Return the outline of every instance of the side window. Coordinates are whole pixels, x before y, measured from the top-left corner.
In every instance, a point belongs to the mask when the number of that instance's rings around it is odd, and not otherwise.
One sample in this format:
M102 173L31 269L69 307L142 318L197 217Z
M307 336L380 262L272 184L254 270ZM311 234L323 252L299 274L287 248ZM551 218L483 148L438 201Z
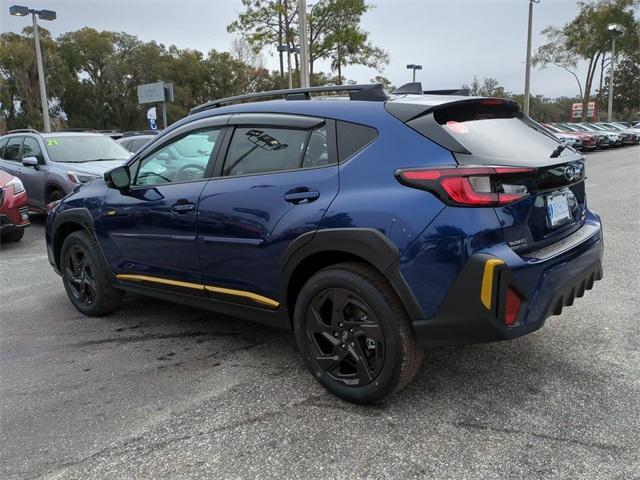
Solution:
M118 142L122 147L130 151L130 152L134 152L133 151L131 148L131 146L132 140L128 140L126 141Z
M147 139L136 139L131 142L129 146L130 151L135 152L139 151L149 140Z
M147 186L197 180L204 178L207 166L219 135L220 128L195 131L175 140L141 160L134 184L138 186Z
M366 146L378 137L378 133L376 129L369 127L352 123L339 121L337 124L337 133L338 153L340 161L344 161Z
M228 176L263 173L295 169L305 167L328 165L330 161L327 139L326 126L322 126L312 130L260 126L256 127L237 127L233 134L223 169L223 175Z
M41 164L44 163L44 158L40 146L38 142L35 138L31 137L25 137L24 142L22 148L21 158L32 157L36 157Z
M6 145L8 142L8 138L4 138L6 139L0 139L0 158L4 158L4 149Z
M10 138L5 148L4 155L4 160L19 161L20 159L20 148L24 137L14 137Z

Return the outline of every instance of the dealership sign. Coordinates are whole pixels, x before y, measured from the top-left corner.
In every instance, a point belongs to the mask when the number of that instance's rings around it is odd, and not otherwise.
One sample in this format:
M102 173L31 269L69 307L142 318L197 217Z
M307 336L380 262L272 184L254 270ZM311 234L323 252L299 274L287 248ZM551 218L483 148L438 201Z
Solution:
M582 119L582 103L573 103L571 113L571 120L578 119ZM596 120L596 107L595 102L589 102L588 105L587 115L586 118L588 119L590 118Z
M139 85L137 89L139 104L157 103L164 102L174 102L173 83L161 82Z

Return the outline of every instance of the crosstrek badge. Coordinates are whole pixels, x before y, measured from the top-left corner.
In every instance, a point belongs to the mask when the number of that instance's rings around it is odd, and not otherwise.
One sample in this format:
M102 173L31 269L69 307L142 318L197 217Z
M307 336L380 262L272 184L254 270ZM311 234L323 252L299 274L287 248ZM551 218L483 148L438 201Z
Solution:
M469 132L469 130L467 126L458 122L454 121L447 121L446 126L451 130L457 133L461 134L465 134Z

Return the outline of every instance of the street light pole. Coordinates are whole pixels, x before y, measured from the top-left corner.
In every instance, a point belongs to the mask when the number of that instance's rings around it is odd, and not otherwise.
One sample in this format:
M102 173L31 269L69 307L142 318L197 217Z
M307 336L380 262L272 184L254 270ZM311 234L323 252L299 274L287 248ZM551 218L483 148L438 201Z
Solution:
M9 8L10 15L23 17L28 15L32 15L36 58L37 67L43 120L44 131L48 133L51 132L51 128L45 80L44 71L38 26L36 15L41 19L51 21L56 19L57 15L55 11L47 10L35 10L25 6L14 5Z
M51 128L46 89L42 56L40 43L38 26L35 12L32 11L33 28L34 32L35 46L38 75L40 92L42 111L44 127L44 131L48 133L51 132Z
M608 94L608 114L607 119L609 123L613 120L612 116L613 110L613 87L615 68L615 62L616 58L615 47L616 40L615 35L612 40L612 55L610 65L609 91Z
M303 89L309 87L309 55L308 48L309 50L307 25L306 10L306 0L299 0L299 13L298 11L299 21L300 47L300 85Z
M415 83L416 77L416 70L422 70L422 65L414 64L409 64L406 67L407 69L411 69L412 71L412 82Z
M539 0L529 0L528 22L527 45L526 59L525 76L524 99L524 104L523 109L525 114L529 116L530 106L530 81L531 59L532 33L533 2L538 3L541 1Z
M621 25L615 24L608 24L608 30L612 37L612 52L610 66L609 86L608 99L608 114L607 118L610 123L613 119L613 90L616 55L615 46L616 48L616 37L624 34L625 29Z

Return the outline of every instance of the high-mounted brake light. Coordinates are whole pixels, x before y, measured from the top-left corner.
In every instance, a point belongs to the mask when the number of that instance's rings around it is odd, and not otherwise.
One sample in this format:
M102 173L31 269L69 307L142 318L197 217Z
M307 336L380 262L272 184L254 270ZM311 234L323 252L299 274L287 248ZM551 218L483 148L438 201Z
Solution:
M507 103L505 100L499 99L485 99L480 102L484 105L501 105Z
M535 169L519 167L474 167L452 168L444 168L401 170L397 171L396 175L400 182L408 186L429 191L439 196L446 203L457 206L485 207L490 206L503 206L514 202L526 197L529 193L526 186L518 182L523 176L532 173Z

